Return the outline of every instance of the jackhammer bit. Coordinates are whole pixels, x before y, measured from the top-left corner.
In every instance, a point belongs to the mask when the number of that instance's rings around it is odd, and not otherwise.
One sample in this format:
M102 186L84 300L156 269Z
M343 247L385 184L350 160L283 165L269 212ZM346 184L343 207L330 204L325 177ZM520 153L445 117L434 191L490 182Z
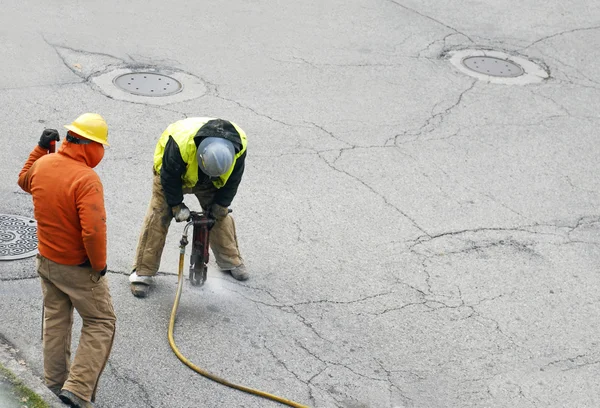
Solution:
M193 227L192 248L190 258L189 281L194 286L202 286L205 282L207 278L207 265L209 261L209 232L216 220L203 213L191 212L191 218Z

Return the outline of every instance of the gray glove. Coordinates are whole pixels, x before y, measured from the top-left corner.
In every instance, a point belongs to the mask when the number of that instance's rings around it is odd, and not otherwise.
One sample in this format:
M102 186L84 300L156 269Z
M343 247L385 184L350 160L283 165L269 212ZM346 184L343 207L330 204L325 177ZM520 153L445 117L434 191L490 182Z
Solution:
M189 209L184 203L180 203L182 204L172 207L172 213L176 221L177 222L181 222L190 220L191 214Z
M209 213L212 217L219 221L225 218L228 214L228 208L226 207L221 206L215 203L211 205Z

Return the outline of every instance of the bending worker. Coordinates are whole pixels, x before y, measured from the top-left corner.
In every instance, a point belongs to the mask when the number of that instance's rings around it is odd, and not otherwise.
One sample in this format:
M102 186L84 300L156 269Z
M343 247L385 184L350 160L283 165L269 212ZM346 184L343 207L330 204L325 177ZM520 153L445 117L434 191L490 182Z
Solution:
M236 280L247 280L249 275L238 248L234 220L228 213L228 209L237 192L244 170L247 143L244 131L234 123L221 119L199 117L180 120L170 125L162 134L157 144L154 155L154 173L152 195L140 234L132 272L130 276L131 290L135 297L147 297L153 276L157 274L169 226L173 217L178 222L187 221L190 217L190 211L183 201L185 194L195 194L203 210L217 220L210 232L210 243L217 265L222 271L229 272Z
M113 343L116 319L106 278L106 218L102 183L94 170L104 156L104 145L108 145L108 130L106 122L100 115L87 113L80 116L69 126L66 138L57 154L49 154L50 145L60 139L55 129L46 129L19 174L18 185L32 195L38 240L37 271L41 278L44 306L43 341L44 375L46 384L67 406L88 408L93 406L99 378L109 357ZM81 335L74 360L70 362L71 334L74 308L82 318Z

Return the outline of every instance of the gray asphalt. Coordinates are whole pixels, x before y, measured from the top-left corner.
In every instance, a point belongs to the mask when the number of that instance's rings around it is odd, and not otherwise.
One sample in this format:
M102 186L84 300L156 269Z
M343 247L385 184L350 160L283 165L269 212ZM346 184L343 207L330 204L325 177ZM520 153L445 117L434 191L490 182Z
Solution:
M399 0L298 2L253 1L213 2L106 1L94 2L24 0L2 5L0 20L0 140L2 144L0 213L32 217L32 199L18 189L16 177L44 127L60 129L85 111L101 113L108 121L111 147L97 169L105 187L109 241L109 279L118 320L115 345L99 389L96 407L274 407L279 405L212 383L183 366L169 348L166 332L175 291L180 224L172 224L155 289L145 301L131 297L127 279L151 189L152 155L158 137L171 122L194 116L222 117L236 122L249 134L247 171L233 206L241 249L253 278L240 284L211 265L205 288L185 286L174 338L190 361L226 379L315 407L600 407L600 295L600 143L600 2L575 0L532 2ZM0 334L16 348L33 374L41 376L41 290L32 258L0 263ZM531 60L549 75L542 82L516 85L493 83L467 75L452 65L448 55L462 49L494 50ZM126 97L109 88L115 73L130 69L156 70L188 80L183 92L172 99ZM198 204L186 197L186 204L198 210Z

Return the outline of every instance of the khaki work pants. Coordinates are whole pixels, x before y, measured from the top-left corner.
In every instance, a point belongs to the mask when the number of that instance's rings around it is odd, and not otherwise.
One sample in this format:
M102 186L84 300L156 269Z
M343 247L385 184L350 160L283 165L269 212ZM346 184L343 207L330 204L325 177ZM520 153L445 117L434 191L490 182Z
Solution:
M171 210L166 201L159 174L154 171L152 195L140 234L133 267L138 276L153 276L157 274L169 227L173 217ZM230 214L223 219L216 222L210 232L210 245L217 264L223 270L231 269L243 263L239 250L234 220ZM208 210L213 201L217 189L213 184L207 185L197 185L192 188L184 188L183 194L195 194L203 210Z
M37 269L41 279L44 303L43 342L44 370L45 383L49 387L59 387L69 391L86 401L94 401L99 378L107 362L113 344L116 319L106 278L101 276L89 267L69 266L56 263L38 254L37 259ZM75 357L71 365L71 338L74 308L82 318L82 330Z

